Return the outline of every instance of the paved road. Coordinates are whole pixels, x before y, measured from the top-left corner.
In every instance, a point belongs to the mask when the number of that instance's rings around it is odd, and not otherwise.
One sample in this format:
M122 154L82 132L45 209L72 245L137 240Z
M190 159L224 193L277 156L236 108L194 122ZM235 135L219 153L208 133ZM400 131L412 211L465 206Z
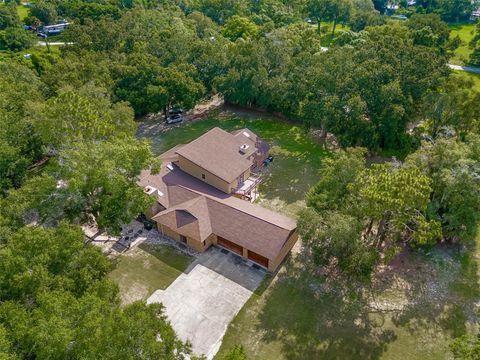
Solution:
M58 46L71 45L74 43L70 42L49 42L49 45L54 46ZM37 44L41 46L45 46L47 45L46 42L42 41L38 41Z
M471 73L475 73L480 74L480 67L462 66L450 64L448 64L449 68L453 70L463 71Z

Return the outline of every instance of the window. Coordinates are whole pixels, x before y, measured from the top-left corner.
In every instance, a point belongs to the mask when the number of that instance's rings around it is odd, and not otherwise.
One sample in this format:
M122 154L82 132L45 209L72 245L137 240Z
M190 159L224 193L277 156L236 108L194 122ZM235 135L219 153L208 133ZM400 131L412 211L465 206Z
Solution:
M202 174L202 179L205 180L206 178L205 174Z

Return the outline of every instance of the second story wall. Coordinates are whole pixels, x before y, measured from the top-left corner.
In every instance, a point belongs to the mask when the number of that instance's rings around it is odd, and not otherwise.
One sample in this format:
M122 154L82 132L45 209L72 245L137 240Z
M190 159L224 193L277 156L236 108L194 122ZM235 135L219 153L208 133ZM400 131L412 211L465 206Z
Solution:
M234 188L240 187L240 177L236 178L231 185L231 189L236 189ZM243 181L245 181L250 177L251 173L251 169L249 167L243 174Z

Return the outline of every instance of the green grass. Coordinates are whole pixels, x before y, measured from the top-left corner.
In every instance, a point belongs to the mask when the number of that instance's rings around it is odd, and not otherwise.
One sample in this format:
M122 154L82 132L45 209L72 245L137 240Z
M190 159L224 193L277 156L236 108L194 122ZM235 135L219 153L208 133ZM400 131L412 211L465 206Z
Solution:
M166 289L187 267L192 260L190 256L180 252L173 248L166 246L142 244L138 247L128 251L120 256L116 261L114 270L110 273L110 277L119 285L121 298L123 304L127 304L137 300L146 300L156 289Z
M322 22L321 25L322 30L320 43L321 41L321 46L328 47L331 43L332 39L333 22ZM345 31L349 29L349 26L341 24L337 24L335 31L335 38L339 36ZM318 29L318 24L314 23L310 25L316 29Z
M462 78L466 80L472 81L472 83L471 90L475 91L480 92L480 74L468 73L469 72L459 71L454 71L454 75L458 77Z
M39 62L41 67L47 68L54 65L60 58L61 47L57 46L51 46L49 54L47 47L43 46L34 46L20 51L14 52L10 51L0 52L0 61L14 61L22 64L30 68L35 70L34 62L32 58L28 59L24 58L24 55L27 54L35 55ZM38 37L33 40L38 42Z
M24 5L20 4L16 6L17 12L17 14L21 22L22 21L29 15L29 7L28 7ZM0 6L5 6L5 3L1 2L0 1Z
M272 145L271 153L275 158L264 181L260 187L260 196L259 203L264 206L275 210L279 210L291 216L295 216L297 211L304 206L304 199L306 191L318 180L318 173L322 159L329 154L304 128L297 124L270 118L267 116L258 118L245 113L241 113L234 116L223 114L219 117L214 117L204 120L191 123L174 128L152 139L154 152L159 154L178 144L189 142L212 128L216 126L228 131L247 127L256 133L263 139Z
M28 17L30 9L27 6L23 5L19 4L21 5L17 5L17 13L20 20L20 21L24 21L24 19Z
M391 268L376 275L372 286L334 279L327 282L302 271L302 261L293 257L273 280L270 276L252 296L229 326L217 359L237 344L242 344L251 360L368 359L411 360L450 359L449 345L450 339L473 329L478 319L474 304L480 296L478 284L479 272L479 253L455 248L438 248L427 253L409 253L397 259ZM214 117L175 127L153 138L154 150L159 154L178 144L191 141L213 127L217 126L229 131L247 126L273 145L272 152L275 158L268 177L261 187L261 204L292 216L304 205L304 194L318 178L322 161L328 154L311 134L296 124L243 111L233 113L221 113Z
M474 49L469 48L469 43L474 38L475 32L476 24L456 24L454 25L450 25L450 31L451 29L450 38L452 39L458 35L461 39L462 43L459 48L455 51L454 55L450 62L456 65L464 65L468 64L470 55Z
M417 360L450 359L449 344L452 338L473 330L478 320L475 303L480 296L478 282L479 258L468 253L453 249L438 249L426 254L411 254L403 258L404 263L399 261L396 271L387 271L377 276L372 286L356 285L348 281L342 282L336 279L327 284L301 272L302 263L291 261L287 266L287 272L278 275L271 284L267 284L264 292L254 294L229 326L217 359L236 344L242 344L251 360L365 359Z

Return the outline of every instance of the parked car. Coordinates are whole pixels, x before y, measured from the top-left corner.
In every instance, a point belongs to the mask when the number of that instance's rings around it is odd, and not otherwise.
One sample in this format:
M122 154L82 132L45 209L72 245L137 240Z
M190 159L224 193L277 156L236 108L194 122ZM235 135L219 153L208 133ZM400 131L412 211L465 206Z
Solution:
M173 114L169 116L168 116L166 120L166 123L169 124L173 124L178 123L183 121L183 115L181 114Z
M44 39L48 36L46 34L42 33L37 33L37 37L39 37Z

